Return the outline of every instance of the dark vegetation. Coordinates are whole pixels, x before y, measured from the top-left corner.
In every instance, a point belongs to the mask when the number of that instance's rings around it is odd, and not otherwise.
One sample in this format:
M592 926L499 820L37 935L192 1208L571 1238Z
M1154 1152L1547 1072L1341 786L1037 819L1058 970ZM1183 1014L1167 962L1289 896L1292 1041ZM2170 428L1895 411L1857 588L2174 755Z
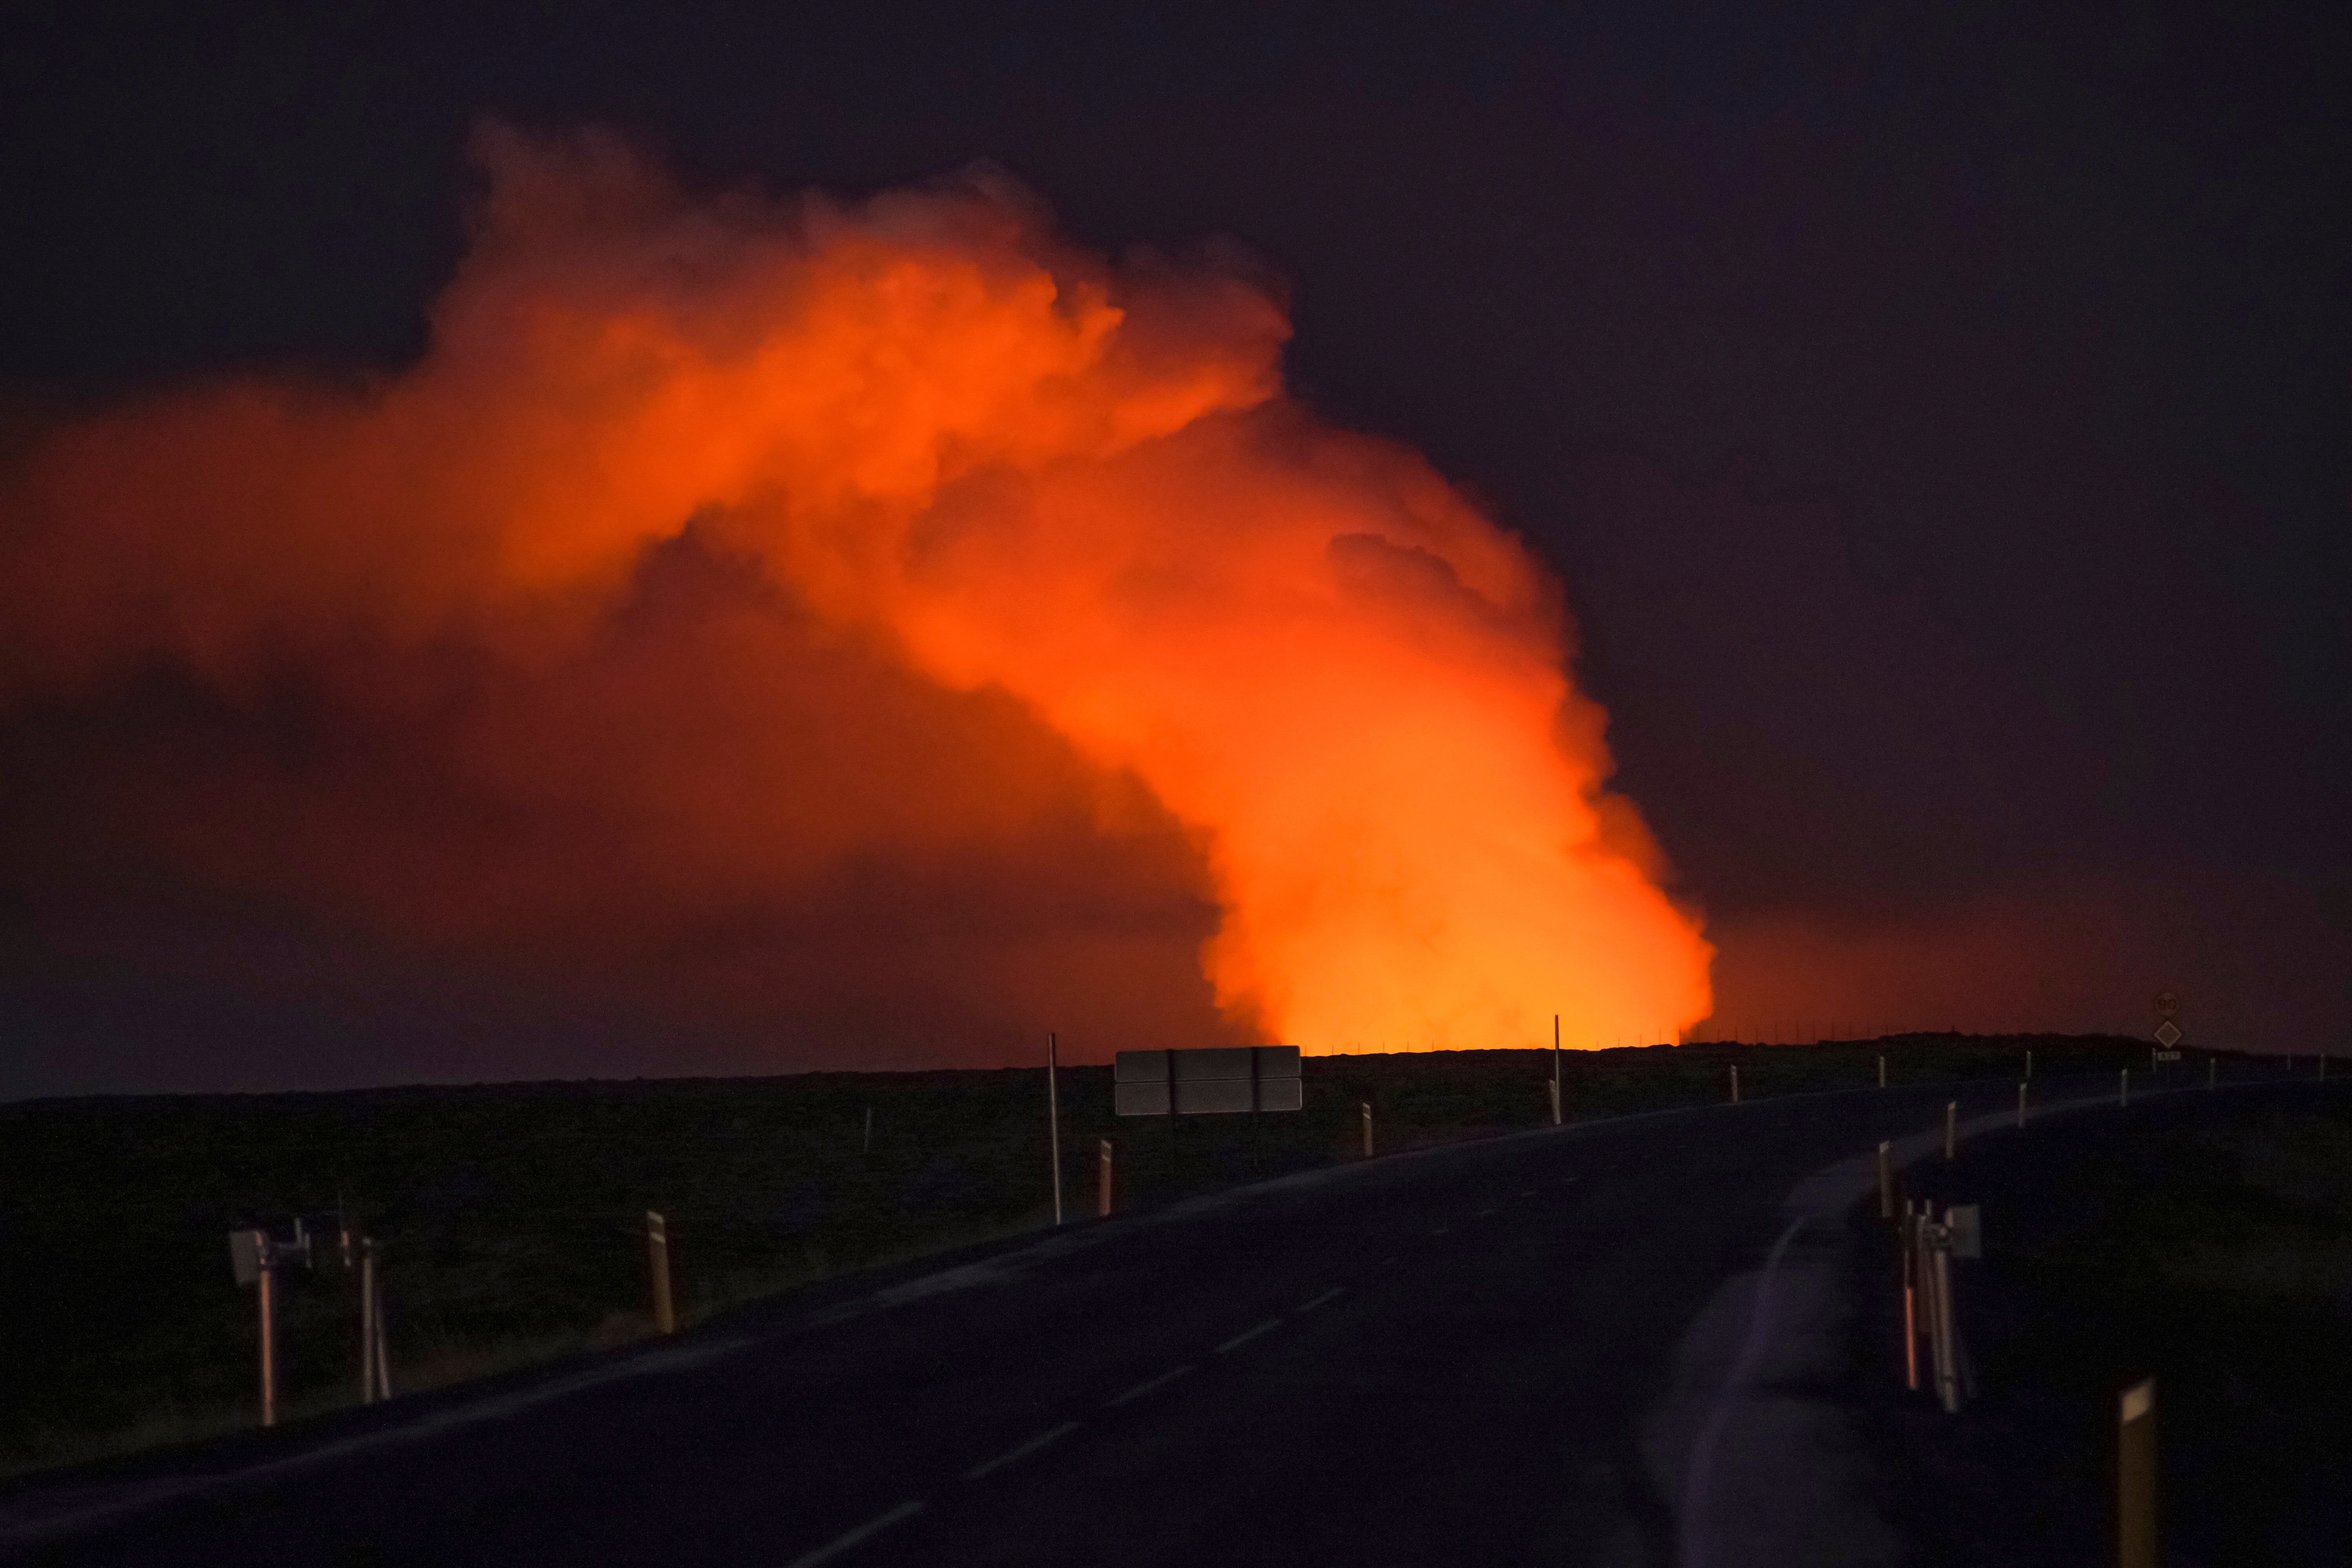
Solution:
M1901 1357L1896 1264L1889 1239L1868 1219L1872 1309L1862 1329L1889 1507L1926 1563L2073 1563L2108 1561L2116 1396L2130 1382L2156 1376L2165 1561L2178 1568L2345 1563L2352 1545L2352 1092L2313 1085L2306 1058L2299 1089L2154 1101L2122 1117L2099 1112L1971 1142L1956 1163L1916 1167L1914 1193L1983 1205L1986 1258L1956 1266L1962 1332L1976 1359L1981 1397L1950 1418L1926 1397L1895 1395Z
M254 1294L233 1284L226 1233L247 1225L285 1234L298 1215L324 1234L320 1267L291 1276L283 1304L283 1401L294 1416L351 1402L356 1393L355 1287L334 1258L338 1218L382 1245L394 1388L405 1393L646 1334L645 1210L664 1212L686 1321L842 1273L1051 1222L1043 1070L1022 1069L401 1089L341 1093L68 1100L0 1105L0 1475L248 1426L256 1409ZM1550 1052L1488 1050L1308 1058L1305 1110L1292 1115L1121 1121L1113 1115L1108 1067L1065 1068L1062 1087L1065 1194L1073 1221L1093 1213L1097 1140L1115 1140L1119 1206L1155 1204L1217 1185L1360 1156L1360 1102L1371 1103L1382 1152L1534 1127L1548 1120ZM2015 1075L2028 1048L2040 1076L2145 1060L2146 1047L2127 1040L1923 1036L1802 1047L1711 1045L1566 1053L1562 1068L1571 1121L1722 1100L1736 1063L1745 1098L1869 1086L1883 1051L1894 1083Z

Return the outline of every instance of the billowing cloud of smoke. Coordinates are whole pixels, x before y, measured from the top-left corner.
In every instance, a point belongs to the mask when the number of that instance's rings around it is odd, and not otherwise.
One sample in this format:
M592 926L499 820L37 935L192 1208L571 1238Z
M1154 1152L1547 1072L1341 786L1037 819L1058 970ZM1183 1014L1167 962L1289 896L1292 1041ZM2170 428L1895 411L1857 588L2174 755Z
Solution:
M489 185L470 256L434 311L432 348L414 368L360 388L240 379L79 422L44 437L8 480L0 544L0 702L113 689L158 668L307 755L285 789L244 789L241 831L213 811L180 850L231 877L269 861L280 886L338 889L370 916L458 945L550 942L591 955L761 906L767 892L863 870L876 921L919 947L926 893L886 869L959 861L967 882L1034 875L1032 854L1098 860L1064 885L1146 884L1175 930L1205 896L1216 912L1199 965L1229 1026L1325 1050L1535 1044L1559 1011L1571 1044L1706 1016L1709 948L1657 885L1655 856L1631 805L1607 793L1602 714L1572 689L1557 589L1522 549L1407 450L1324 426L1280 389L1281 305L1243 270L1145 258L1114 266L1061 242L1026 198L982 180L864 203L688 196L625 147L593 134L544 142L491 130L479 142ZM329 692L339 721L286 716L287 691ZM558 836L599 852L516 855L515 841Z

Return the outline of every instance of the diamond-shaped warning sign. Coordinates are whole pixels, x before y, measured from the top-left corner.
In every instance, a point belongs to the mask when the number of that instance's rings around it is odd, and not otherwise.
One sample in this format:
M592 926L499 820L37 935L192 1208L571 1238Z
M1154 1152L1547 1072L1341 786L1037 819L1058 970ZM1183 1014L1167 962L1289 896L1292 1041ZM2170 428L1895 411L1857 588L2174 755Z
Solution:
M2161 1022L2154 1032L2156 1039L2168 1050L2178 1043L2182 1037L2181 1031L2168 1018Z

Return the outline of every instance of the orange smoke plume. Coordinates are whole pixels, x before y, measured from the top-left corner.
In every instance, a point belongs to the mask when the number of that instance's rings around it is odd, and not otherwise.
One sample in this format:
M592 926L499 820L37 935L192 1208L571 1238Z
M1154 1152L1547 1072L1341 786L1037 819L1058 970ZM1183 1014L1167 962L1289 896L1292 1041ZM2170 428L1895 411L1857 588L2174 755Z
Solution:
M665 702L724 716L743 756L790 746L742 702L711 702L738 656L819 665L857 647L933 690L1007 695L1101 777L1135 779L1195 845L1220 921L1200 960L1220 1009L1239 1026L1319 1051L1538 1044L1557 1011L1573 1045L1705 1018L1710 948L1656 883L1656 858L1632 806L1608 793L1602 714L1570 684L1568 628L1556 586L1526 551L1406 449L1325 426L1281 390L1285 312L1262 282L1230 266L1095 258L1057 239L1029 201L987 179L864 203L689 196L609 138L537 141L493 129L478 143L490 180L471 254L434 311L431 348L414 368L360 388L245 379L79 422L40 439L7 486L0 545L0 701L98 687L161 663L222 692L253 691L279 668L367 647L470 650L516 674L505 709L451 742L484 771L630 768L637 798L667 816L669 876L756 879L774 867L677 847L724 818L732 845L764 808L712 775L669 779L649 733ZM773 648L713 625L606 721L532 712L529 693L573 691L551 675L595 658L654 559L688 535L713 556L748 563L810 623ZM929 796L877 777L875 791L908 804L840 830L879 848L956 831L926 815L989 812L987 783ZM858 816L835 787L774 801L775 861L805 820ZM477 915L440 922L488 941L514 908L484 889ZM527 751L509 738L533 727L572 738Z

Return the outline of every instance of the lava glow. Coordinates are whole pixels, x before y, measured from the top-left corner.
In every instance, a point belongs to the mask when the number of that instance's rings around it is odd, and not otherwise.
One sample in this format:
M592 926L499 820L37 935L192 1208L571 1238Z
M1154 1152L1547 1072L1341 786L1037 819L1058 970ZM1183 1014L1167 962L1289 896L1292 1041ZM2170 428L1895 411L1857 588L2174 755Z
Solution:
M1524 549L1407 449L1323 425L1280 385L1286 313L1260 279L1216 262L1105 261L1060 240L1028 200L982 179L847 205L818 198L690 197L623 146L593 135L547 142L492 132L480 143L491 183L469 258L434 310L431 348L413 368L360 388L247 378L84 420L43 440L10 488L0 682L14 690L87 687L160 659L232 688L290 647L467 642L530 666L573 658L651 552L689 527L746 560L839 636L877 640L904 668L948 690L1008 692L1097 769L1135 777L1194 838L1222 919L1201 960L1220 1006L1244 1027L1320 1051L1548 1044L1555 1011L1571 1046L1693 1023L1709 1014L1707 943L1656 883L1656 858L1630 804L1608 795L1602 714L1569 680L1570 634L1556 585ZM668 807L690 823L700 797L685 791Z

